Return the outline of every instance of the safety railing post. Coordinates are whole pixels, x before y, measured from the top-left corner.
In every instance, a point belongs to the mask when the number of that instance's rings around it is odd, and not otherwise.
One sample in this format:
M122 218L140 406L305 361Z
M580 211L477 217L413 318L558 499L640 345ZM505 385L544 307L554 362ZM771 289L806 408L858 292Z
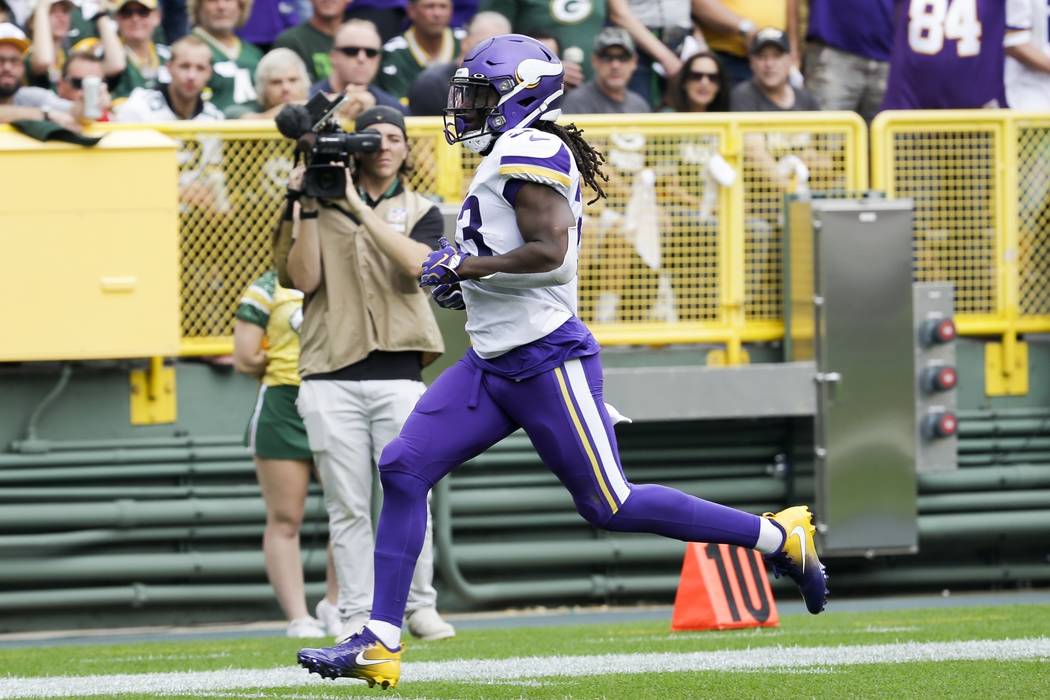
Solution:
M1005 322L1002 338L1002 370L1007 386L1016 369L1017 337L1017 326L1019 317L1020 279L1018 264L1019 219L1017 198L1018 188L1018 134L1016 118L1003 115L999 130L1001 158L997 159L998 174L996 179L999 185L996 241L999 278L999 296L997 310Z
M442 132L433 135L437 178L436 187L436 192L445 203L458 203L463 196L463 180L462 147L450 147L446 144Z
M720 197L721 214L719 218L720 234L720 268L722 316L727 332L725 359L726 365L737 365L743 362L742 336L746 322L744 310L745 288L745 236L744 147L742 130L738 122L734 121L727 125L722 142L722 156L732 167L738 175L730 186L721 188Z

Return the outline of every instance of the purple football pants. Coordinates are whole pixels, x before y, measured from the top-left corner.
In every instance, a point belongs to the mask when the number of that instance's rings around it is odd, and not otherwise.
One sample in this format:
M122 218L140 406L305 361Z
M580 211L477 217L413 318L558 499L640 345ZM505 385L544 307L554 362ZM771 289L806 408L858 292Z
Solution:
M524 429L544 463L569 490L579 513L592 525L614 531L654 533L689 542L712 542L754 547L759 535L760 517L707 501L661 485L630 483L622 472L613 425L603 403L603 376L598 354L568 361L551 371L519 381L479 370L467 357L445 371L423 395L398 436L383 451L379 466L384 493L375 549L375 587L372 618L401 626L415 563L423 543L427 521L426 500L431 487L457 466L476 456L519 428Z

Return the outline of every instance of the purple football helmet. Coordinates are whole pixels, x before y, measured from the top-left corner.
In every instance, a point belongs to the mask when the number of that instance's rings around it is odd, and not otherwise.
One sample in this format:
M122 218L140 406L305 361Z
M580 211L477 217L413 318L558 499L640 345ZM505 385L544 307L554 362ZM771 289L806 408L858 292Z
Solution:
M487 151L501 133L512 129L528 127L540 119L555 121L561 113L560 105L563 92L563 68L558 57L539 41L523 35L509 34L494 37L482 42L469 53L452 77L445 114L445 137L450 145L461 141L470 150L480 153Z

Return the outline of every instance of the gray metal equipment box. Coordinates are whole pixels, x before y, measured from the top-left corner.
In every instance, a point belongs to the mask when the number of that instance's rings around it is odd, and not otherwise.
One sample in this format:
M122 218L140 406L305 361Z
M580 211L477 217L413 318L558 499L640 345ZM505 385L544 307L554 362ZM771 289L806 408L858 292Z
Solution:
M917 551L917 525L915 359L912 284L912 201L859 198L789 201L786 261L785 317L788 361L814 360L817 403L815 423L816 511L824 551L833 555L912 553Z

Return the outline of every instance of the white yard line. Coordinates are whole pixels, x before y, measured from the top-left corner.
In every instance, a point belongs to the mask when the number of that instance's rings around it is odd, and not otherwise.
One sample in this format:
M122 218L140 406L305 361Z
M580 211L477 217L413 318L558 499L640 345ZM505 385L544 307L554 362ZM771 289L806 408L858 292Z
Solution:
M768 646L750 649L707 652L528 657L408 663L403 667L402 683L442 681L485 683L493 681L538 678L557 675L577 676L698 671L783 670L815 669L846 665L963 660L987 660L1050 659L1050 636L1024 639L988 640L815 647ZM81 696L129 693L166 695L250 688L290 687L323 682L319 677L296 667L269 669L231 669L215 671L43 677L0 677L0 698Z

